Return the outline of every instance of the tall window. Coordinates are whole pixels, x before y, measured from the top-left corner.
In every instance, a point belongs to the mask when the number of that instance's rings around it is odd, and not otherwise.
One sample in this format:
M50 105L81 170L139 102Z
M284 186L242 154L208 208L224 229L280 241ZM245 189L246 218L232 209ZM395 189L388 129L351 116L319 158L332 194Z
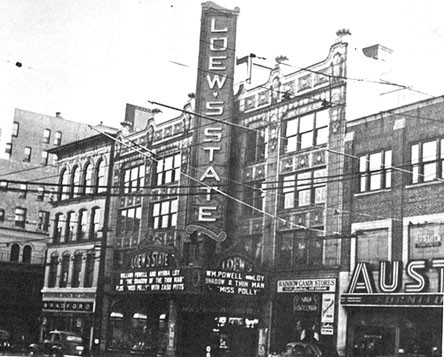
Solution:
M20 246L16 243L15 243L11 245L10 257L10 261L13 262L18 262L19 258L20 250Z
M31 263L32 253L32 247L30 245L26 245L23 249L22 258L22 262L25 263Z
M93 184L93 168L91 163L87 163L84 168L83 185L83 192L86 194L90 194L94 193Z
M43 150L41 154L41 165L45 166L49 164L48 163L49 156L48 152Z
M49 288L57 286L56 285L57 274L58 260L58 256L56 255L52 255L50 259L49 266L48 282L48 286Z
M314 204L324 203L326 199L326 185L327 179L326 175L327 171L323 168L285 176L283 177L282 186L283 208L285 209L299 207Z
M16 227L25 228L26 218L27 211L25 208L17 207L15 210L15 225Z
M438 178L444 178L444 139L439 140L435 140L416 144L411 146L411 150L410 154L412 175L411 176L411 183L414 184L432 181Z
M73 273L71 285L74 288L76 288L80 286L80 276L82 265L82 255L81 253L77 253L74 255L73 268Z
M105 162L104 160L100 160L96 168L95 187L96 193L98 193L105 192L107 188L106 186L105 171Z
M68 212L66 216L65 236L64 242L71 242L73 241L74 227L74 220L75 222L74 216L74 212Z
M69 269L70 255L68 254L64 254L62 258L62 260L61 265L62 263L61 269L60 284L60 288L62 288L67 287L69 276Z
M392 150L387 150L371 154L365 155L359 157L359 166L360 188L360 192L363 192L390 188L391 184Z
M37 189L37 195L36 199L39 201L43 201L44 199L45 191L45 187L43 186L39 186Z
M20 187L19 194L19 198L26 198L27 194L27 190L28 188L27 184L21 184Z
M43 132L43 143L48 143L50 142L51 130L49 129L44 129Z
M77 235L76 239L79 241L87 238L87 210L83 209L79 211L77 225Z
M367 262L371 264L371 266L375 268L379 266L379 261L388 260L388 229L376 229L374 230L368 230L360 232L356 240L357 241L356 248L356 262Z
M58 132L55 132L54 141L54 145L56 146L60 146L62 142L62 133L60 131L56 131Z
M80 194L80 170L78 166L75 166L72 171L71 174L71 185L70 196L73 198L78 197Z
M55 243L61 242L62 233L63 229L63 215L60 213L59 213L55 215L54 222L53 241Z
M23 161L28 162L32 161L31 160L32 148L28 146L26 146L24 150L24 156Z
M126 235L137 234L139 230L141 217L141 211L142 211L141 207L135 207L129 208L119 210L119 213L117 225L117 235Z
M125 168L123 174L123 193L129 193L141 190L144 185L145 169L145 165L141 165L129 168Z
M258 129L253 129L247 133L246 154L246 163L251 163L260 161L264 160L266 151L265 128Z
M61 171L59 178L59 185L60 187L59 192L59 196L60 200L68 199L69 197L69 191L70 187L69 182L69 174L67 169L66 168Z
M98 232L100 228L100 207L96 207L91 210L90 223L90 230L89 237L90 239L94 239L98 237Z
M177 155L170 156L160 159L157 163L156 171L157 179L157 185L162 185L178 181L180 177L181 154L175 154Z
M5 219L5 211L4 209L0 209L0 223L4 223Z
M13 137L17 137L19 134L19 123L17 122L13 122L12 131L12 135Z
M49 227L49 213L50 212L41 210L41 211L38 212L38 221L37 228L42 231L47 232Z
M177 219L178 199L171 199L173 200L168 200L160 202L154 203L152 211L153 227L155 229L160 228L164 228L175 227L177 223Z
M286 268L297 266L318 265L322 265L323 241L321 237L322 233L314 230L299 230L297 231L284 232L279 234L279 263L281 267Z
M315 146L326 144L328 139L329 110L323 110L317 112L287 120L285 124L285 141L284 152L286 153L301 150Z
M84 279L84 287L92 287L93 285L94 272L95 262L95 254L93 253L88 253L86 259L86 265Z
M261 210L263 209L263 205L264 193L262 187L262 181L258 181L256 182L247 183L243 186L245 191L244 202L248 205L243 205L243 210L245 215L257 215L261 214Z

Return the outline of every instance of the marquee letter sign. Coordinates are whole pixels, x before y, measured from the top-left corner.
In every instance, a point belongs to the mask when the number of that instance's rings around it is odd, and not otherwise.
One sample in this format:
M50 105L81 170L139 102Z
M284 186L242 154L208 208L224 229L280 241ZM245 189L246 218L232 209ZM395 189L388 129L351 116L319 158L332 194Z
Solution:
M226 197L220 191L226 192L228 180L228 163L230 152L230 143L231 127L227 124L232 120L233 110L233 84L235 53L235 40L238 9L230 10L221 7L211 2L202 3L201 31L196 96L194 144L192 155L192 176L198 181L192 182L194 195L191 201L191 216L189 220L193 227L193 231L197 230L218 241L222 236L225 240L225 221Z

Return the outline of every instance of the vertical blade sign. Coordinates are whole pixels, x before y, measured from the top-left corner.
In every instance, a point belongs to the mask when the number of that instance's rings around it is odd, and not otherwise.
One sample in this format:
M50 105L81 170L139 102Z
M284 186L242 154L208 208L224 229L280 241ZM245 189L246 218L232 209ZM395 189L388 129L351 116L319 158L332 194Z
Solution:
M194 187L191 203L190 229L200 231L218 241L225 239L225 226L226 196L219 191L226 192L228 184L231 129L229 123L232 119L233 111L233 79L234 73L236 25L239 9L229 10L221 7L211 2L204 2L202 6L201 31L200 40L196 95L195 139L195 144L192 155L193 175L198 181L193 183Z

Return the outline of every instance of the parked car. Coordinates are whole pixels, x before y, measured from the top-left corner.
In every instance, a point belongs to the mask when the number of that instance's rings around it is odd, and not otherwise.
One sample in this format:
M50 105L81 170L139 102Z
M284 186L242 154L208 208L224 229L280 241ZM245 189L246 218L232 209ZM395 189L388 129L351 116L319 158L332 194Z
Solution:
M316 342L291 342L286 344L285 350L281 353L276 356L283 357L338 357L338 353L334 347Z
M51 357L74 356L88 356L88 349L82 337L77 334L71 332L54 330L50 332L47 337L42 343L32 344L29 347L30 356L37 356L41 354L49 355Z

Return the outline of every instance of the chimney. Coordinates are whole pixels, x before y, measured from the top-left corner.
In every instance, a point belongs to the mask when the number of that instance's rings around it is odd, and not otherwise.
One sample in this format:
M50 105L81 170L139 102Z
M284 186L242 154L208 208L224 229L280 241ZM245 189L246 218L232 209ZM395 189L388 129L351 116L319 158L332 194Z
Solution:
M389 59L390 56L393 52L394 51L384 46L379 44L375 44L375 45L364 48L362 50L365 56L377 60L385 61Z
M56 112L56 116L57 118L61 118L61 112Z

